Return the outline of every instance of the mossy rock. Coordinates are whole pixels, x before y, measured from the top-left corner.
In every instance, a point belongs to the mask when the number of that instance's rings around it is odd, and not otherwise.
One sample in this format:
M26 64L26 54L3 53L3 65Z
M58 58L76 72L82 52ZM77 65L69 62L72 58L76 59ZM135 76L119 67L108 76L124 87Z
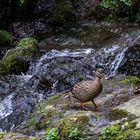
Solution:
M9 32L2 30L0 30L0 44L9 43L11 41L12 37L12 36Z
M76 139L80 140L81 138L85 136L86 132L85 126L88 124L89 120L88 116L85 111L79 111L75 113L67 116L60 120L56 125L56 126L60 131L61 138L69 140ZM77 134L78 133L76 137L74 134L73 135L72 137L72 133L73 133L75 132L73 131L77 130Z
M114 120L116 120L124 118L129 116L131 114L126 111L119 109L114 109L110 111L109 114L109 119Z
M0 132L0 139L5 140L3 139L8 140L39 140L39 138L35 137L28 136L17 133L9 132L10 133L6 132L8 133L4 132Z
M137 117L133 114L130 113L125 110L117 108L114 109L109 112L109 117L112 121L113 122L109 125L101 129L101 131L100 135L99 140L129 140L127 139L134 140L139 140L140 138L140 130L138 129L137 128Z
M121 125L119 124L112 124L114 125L110 125L102 129L102 132L100 138L99 136L99 140L139 140L140 138L140 130L136 130L132 128L123 129Z
M27 131L29 131L28 128L32 131L36 130L45 129L48 127L54 127L54 125L58 120L59 119L63 116L64 111L63 110L59 110L54 106L55 102L59 99L59 97L63 94L59 93L53 96L48 97L47 99L42 102L37 104L35 108L33 113L31 114L31 118L26 122L23 125L24 128L27 128Z
M122 84L132 84L133 86L139 84L140 86L140 78L136 76L129 76L119 82Z
M31 37L26 37L28 38L24 38L20 40L17 46L18 47L27 48L25 47L33 46L37 47L38 45L38 41L35 39Z
M9 73L17 73L15 74L22 72L26 72L28 70L30 61L32 58L38 54L39 54L38 44L36 40L32 38L26 38L22 39L18 44L17 47L7 51L7 52L4 56L2 60L1 65L3 65L1 69L2 69L0 73L2 74L0 75L3 75Z
M34 111L33 112L30 119L24 123L20 131L26 130L23 132L28 134L36 132L36 131L45 130L48 128L56 128L61 131L59 131L59 135L62 139L73 140L83 140L80 138L87 136L91 137L88 135L91 127L95 127L96 120L98 120L98 116L94 112L90 111L80 110L74 109L69 107L68 98L65 98L69 95L67 94L58 93L58 94L49 97L44 101L41 103L37 104Z
M0 60L0 75L5 75L7 72L7 70L3 62L3 61Z

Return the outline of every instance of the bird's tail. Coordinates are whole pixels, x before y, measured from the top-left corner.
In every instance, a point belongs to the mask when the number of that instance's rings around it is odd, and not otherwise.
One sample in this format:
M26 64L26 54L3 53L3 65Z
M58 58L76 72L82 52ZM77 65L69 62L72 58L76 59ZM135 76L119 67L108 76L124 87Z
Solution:
M72 88L64 91L62 92L65 93L72 92Z

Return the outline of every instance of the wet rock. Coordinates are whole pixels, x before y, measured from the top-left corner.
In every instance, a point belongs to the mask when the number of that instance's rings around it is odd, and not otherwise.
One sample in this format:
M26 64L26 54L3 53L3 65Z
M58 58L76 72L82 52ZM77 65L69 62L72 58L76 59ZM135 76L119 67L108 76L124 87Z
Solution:
M121 112L121 116L120 117L118 112L115 119L113 114L109 113L109 110L113 107L115 107L122 103L126 102L134 97L133 88L129 85L123 85L119 83L120 80L125 78L124 76L112 79L105 81L103 81L103 85L105 85L105 88L100 96L95 101L97 104L99 108L99 112L95 112L94 108L92 103L89 102L85 104L88 110L82 110L78 101L72 97L71 93L64 93L66 94L61 93L51 96L47 96L47 99L42 102L38 103L30 118L19 126L14 128L16 131L25 133L26 134L40 135L41 138L44 138L44 130L49 127L52 128L58 128L58 130L61 130L59 134L60 136L65 138L66 140L70 134L71 133L75 130L79 131L80 136L84 137L86 134L86 138L93 139L98 139L101 131L103 127L120 119L127 117L128 115L127 113ZM17 104L18 104L18 100L21 102L20 98L16 98L18 99L16 103ZM23 110L25 109L21 108L21 103L19 107L22 111ZM23 115L22 115L25 119L27 117ZM28 100L29 98L31 96L28 96ZM110 87L109 89L107 88L106 87ZM28 95L30 95L29 92ZM31 98L33 97L32 95ZM41 135L40 133L41 130Z
M111 76L115 75L119 73L128 74L128 73L132 75L137 73L138 76L139 70L139 64L138 62L140 54L135 57L137 61L133 60L132 61L133 64L135 64L132 69L128 71L129 67L126 66L128 65L122 65L122 63L126 60L130 60L128 56L127 55L129 48L127 47L121 47L118 45L113 45L112 47L106 48L102 48L98 50L92 50L87 53L84 54L86 55L76 55L81 52L75 52L75 57L71 49L62 50L62 51L53 50L47 53L41 57L40 61L35 64L33 64L28 72L28 74L35 73L33 74L39 76L40 81L44 81L42 80L48 81L49 85L50 86L46 85L46 89L48 89L44 91L48 93L56 92L60 92L69 88L70 88L76 83L83 80L88 79L92 79L94 76L94 72L98 66L104 68L104 73L111 78ZM135 50L135 47L132 47L132 49L129 53L133 52L132 50L136 51ZM139 51L138 50L134 53L138 53ZM130 64L132 63L128 63L126 64ZM77 51L79 50L74 50Z
M58 128L60 137L65 139L69 139L70 135L73 131L77 131L79 135L75 136L78 137L84 137L88 139L93 139L97 140L101 136L104 126L108 126L108 124L112 124L117 123L117 120L124 118L128 116L131 117L124 121L122 119L122 127L127 124L125 123L130 119L129 125L127 125L127 128L132 127L130 126L135 125L135 121L132 120L136 119L134 115L128 115L130 114L126 111L120 111L120 114L116 111L109 113L108 112L112 107L122 103L128 101L129 99L124 100L123 99L123 97L120 97L123 101L122 102L118 102L118 104L111 104L108 106L104 106L104 100L105 102L111 100L108 98L113 97L117 100L116 101L120 99L115 97L117 96L124 95L127 93L126 89L121 89L114 93L114 91L104 98L105 95L103 95L97 99L95 101L99 107L100 112L94 112L94 108L92 103L85 103L86 106L88 110L81 110L80 105L77 100L72 97L71 93L64 93L66 94L59 93L55 95L49 97L45 100L37 105L31 116L31 118L27 121L26 121L16 128L16 131L21 132L21 131L25 133L26 134L34 134L38 135L42 138L44 137L44 133L43 132L40 136L40 130L44 131L47 128ZM126 96L125 95L124 99L126 98ZM73 134L72 137L74 138Z
M1 99L2 95L6 95L9 94L10 89L10 85L9 84L2 81L0 81L0 97Z
M42 14L48 15L47 14L51 13L51 12L54 8L55 4L55 0L40 0L36 3L36 7L34 13L35 11L35 15L36 13L39 18L41 16L42 18Z
M112 110L110 112L110 118L114 120L118 120L123 123L124 123L124 121L124 120L128 120L126 121L125 122L129 122L128 123L129 126L132 120L134 124L135 123L136 124L132 126L136 129L139 129L140 128L139 125L140 112L139 111L139 104L140 96L136 96L136 97L122 104L121 104Z
M49 127L53 128L54 127L58 128L60 130L60 134L62 138L68 139L70 133L76 129L80 133L79 137L85 137L85 135L90 138L93 136L94 138L95 130L98 130L98 128L104 125L108 124L108 120L103 117L99 116L95 113L91 111L87 111L81 110L71 105L70 101L66 94L57 94L57 95L46 98L48 99L42 103L38 104L32 115L31 119L24 123L22 127L24 127L21 129L20 127L19 131L24 130L24 133L33 133L41 130L44 129L44 130Z
M34 26L33 23L21 22L16 22L18 23L13 23L13 28L12 26L13 30L13 33L16 38L23 38L28 36L29 37L33 36L35 32Z
M38 63L34 64L31 66L29 72L28 70L28 74L34 73L35 76L36 74L39 80L42 81L44 80L49 82L46 82L51 86L46 85L46 89L45 92L50 93L56 92L60 92L71 88L74 84L80 81L85 80L92 79L94 76L94 71L95 71L97 67L103 67L106 75L116 74L118 70L117 68L123 58L123 54L125 53L126 48L122 48L116 45L110 48L103 48L99 50L95 51L91 49L90 49L86 52L80 55L80 50L79 48L79 52L75 52L75 56L74 57L74 52L71 50L56 51L54 50L43 55Z
M40 92L40 94L33 90L32 87L25 87L26 82L24 78L21 76L4 76L6 77L1 77L0 92L0 129L2 129L4 131L9 131L13 129L23 121L29 117L36 103L42 98L42 94Z
M120 109L124 110L128 112L137 116L138 117L140 117L140 113L139 108L140 104L139 106L140 102L140 96L137 97L123 104L118 106L117 108Z
M39 52L38 48L38 44L36 40L32 38L26 38L22 39L18 44L17 47L8 51L7 52L4 56L1 62L0 63L2 67L1 68L1 75L4 75L8 73L15 73L26 72L28 70L29 64L30 61L32 57L36 56Z
M37 36L40 40L40 37L42 40L44 34L46 37L47 31L47 26L48 26L45 19L37 19L36 21L32 22L17 22L13 23L12 27L12 31L14 36L16 40L19 38L29 37L33 37Z
M119 70L119 73L124 73L128 75L135 75L139 77L140 75L140 69L139 71L140 65L140 47L139 45L135 45L130 47L129 47L126 53L125 54L124 58L121 63L118 70Z

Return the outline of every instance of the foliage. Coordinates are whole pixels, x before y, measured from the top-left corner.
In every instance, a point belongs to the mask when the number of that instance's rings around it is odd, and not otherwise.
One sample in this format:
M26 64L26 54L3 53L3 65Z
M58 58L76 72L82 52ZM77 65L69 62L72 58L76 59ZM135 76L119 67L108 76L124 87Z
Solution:
M47 17L49 18L55 23L63 24L64 25L73 23L74 20L75 22L74 10L74 8L71 1L69 0L56 0L56 6L54 12L54 13L51 17Z
M45 140L58 140L59 138L59 132L57 128L47 128L46 131L46 135Z
M136 122L128 119L129 120L124 120L121 122L117 124L110 125L102 129L102 132L100 138L99 136L99 140L139 140L140 138L140 132L139 128L138 130L133 129L136 127ZM126 128L123 127L123 125L124 125L127 124Z
M139 140L140 138L140 130L135 130L133 126L132 128L130 124L127 128L126 126L126 129L122 129L122 124L114 124L109 126L108 126L103 129L102 132L101 137L100 135L99 140L129 140L127 139L132 140Z
M84 140L82 137L81 131L77 128L79 127L71 127L67 132L68 137L66 138L69 140ZM58 128L47 128L46 131L45 136L45 140L58 140L60 138L59 133L59 132Z
M79 127L73 127L69 129L68 132L68 138L71 140L83 140L81 131L77 128Z
M9 41L11 40L12 36L11 34L6 31L2 30L0 30L0 43L10 42Z
M125 5L130 7L131 5L132 7L133 2L132 4L132 0L102 0L100 4L103 8L107 9L111 8L109 9L113 8L117 8L119 6L119 2L123 2Z
M85 124L87 124L89 120L89 118L83 114L86 112L80 111L71 115L69 115L65 117L58 122L57 126L60 130L61 134L64 138L64 139L71 140L82 140L82 137L84 137L84 128Z
M111 138L112 137L116 137L120 130L120 126L118 125L114 125L106 127L103 129L102 136L101 140L106 140Z
M120 9L121 11L120 7L122 7L123 4L124 6L124 8L122 8L127 10L125 11L126 13L130 11L129 10L133 4L133 1L131 0L102 0L99 5L100 5L100 7L104 10L106 10L106 14L109 16L107 16L109 20L112 19L118 18L117 17L117 15L120 11L121 14L121 12Z
M25 1L26 0L19 0L19 2L20 6L24 5Z
M132 5L132 0L119 0L125 4L125 5L130 6Z
M136 76L130 76L120 81L121 84L126 84L131 83L129 84L136 85L138 83L140 83L140 78L139 78Z

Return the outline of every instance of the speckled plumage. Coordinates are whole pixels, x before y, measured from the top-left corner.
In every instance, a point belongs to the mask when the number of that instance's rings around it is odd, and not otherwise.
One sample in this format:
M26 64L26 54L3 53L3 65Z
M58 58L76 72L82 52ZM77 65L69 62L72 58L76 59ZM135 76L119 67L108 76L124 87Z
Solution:
M102 91L102 87L101 78L103 77L103 73L102 69L97 69L95 73L95 80L91 80L83 81L78 83L73 87L72 92L73 96L81 102L81 103L89 101L92 101L95 106L96 107L97 107L95 103L94 102L94 98L96 98Z

